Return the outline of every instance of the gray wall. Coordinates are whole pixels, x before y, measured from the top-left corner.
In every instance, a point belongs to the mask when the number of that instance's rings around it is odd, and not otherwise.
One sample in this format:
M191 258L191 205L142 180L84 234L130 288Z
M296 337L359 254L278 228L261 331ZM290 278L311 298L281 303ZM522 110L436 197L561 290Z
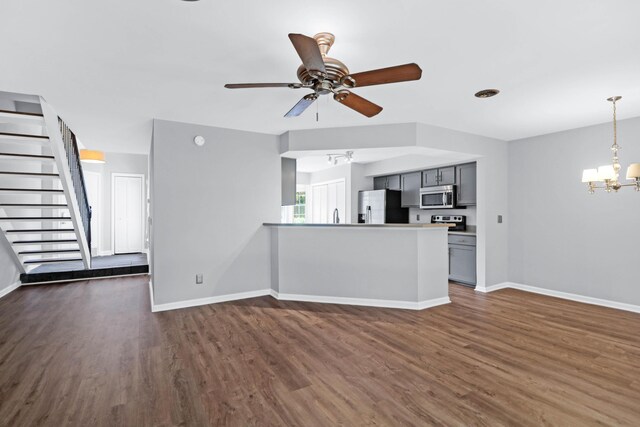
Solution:
M507 161L508 153L507 142L472 134L419 123L383 125L289 131L281 136L280 150L283 154L292 151L346 150L352 148L415 147L443 150L453 155L448 163L477 160L477 203L476 210L478 286L482 288L507 281L507 246L508 242L507 229L507 194ZM497 215L503 215L504 223L497 224Z
M509 281L559 291L632 304L640 305L640 264L638 260L638 243L640 239L640 194L627 188L616 194L607 194L601 191L592 196L587 193L586 185L580 182L582 169L611 163L612 125L608 123L589 127L516 141L509 143ZM640 118L619 121L618 128L621 161L624 173L629 162L640 162Z
M0 244L0 294L2 294L5 289L16 282L18 280L19 272L15 264L10 252L11 249L3 244Z
M101 198L100 221L101 233L98 250L102 254L113 253L113 249L111 239L111 206L112 198L111 189L112 173L119 173L142 174L145 176L145 183L144 190L146 196L148 174L149 160L147 155L107 152L105 155L106 164L97 164L83 163L83 170L86 171L101 173ZM145 202L144 210L145 219L147 207ZM144 248L148 247L146 242Z
M277 136L166 121L155 120L151 163L154 175L152 186L153 235L152 240L153 264L152 275L155 303L160 304L270 288L270 247L269 230L261 224L265 222L279 222L280 212L281 163ZM192 143L195 135L203 135L207 139L203 148ZM204 284L195 285L196 273L204 273Z

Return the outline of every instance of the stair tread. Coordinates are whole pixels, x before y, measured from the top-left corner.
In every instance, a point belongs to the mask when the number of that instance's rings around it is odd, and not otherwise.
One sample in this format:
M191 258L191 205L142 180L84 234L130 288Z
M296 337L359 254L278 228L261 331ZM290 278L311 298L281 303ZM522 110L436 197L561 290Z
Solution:
M73 229L22 229L20 230L7 230L4 232L9 233L29 233L33 234L40 233L51 233L56 232L60 233L75 232L75 230Z
M0 136L18 137L20 138L41 139L49 139L49 137L48 136L40 135L24 134L7 132L0 132Z
M61 243L67 244L78 243L77 239L60 239L56 240L30 240L14 241L10 243L13 245L28 245L49 244L63 244Z
M29 172L24 172L4 171L0 171L0 175L8 175L25 176L29 176L58 177L61 176L57 173L51 173Z
M8 153L0 152L0 156L21 157L25 158L44 159L50 159L52 160L56 158L54 156L44 155L25 154L23 153Z
M67 253L80 252L80 251L79 247L78 249L68 249L46 250L24 251L18 252L18 255L27 255L38 254L59 253Z
M61 262L67 262L82 261L82 258L74 258L70 259L48 259L30 260L22 262L25 264L40 264L44 263Z
M70 220L73 218L69 217L0 217L0 221L8 221L27 220Z
M39 207L46 208L66 208L69 206L66 204L42 204L16 203L0 203L0 208L9 208L13 207L28 208L41 208Z
M43 114L39 113L19 112L15 111L7 110L0 109L0 113L11 114L26 116L40 117L44 117Z
M64 193L64 190L60 189L49 189L19 188L0 188L0 191L14 191L18 192L22 191L35 192L43 192L60 193Z

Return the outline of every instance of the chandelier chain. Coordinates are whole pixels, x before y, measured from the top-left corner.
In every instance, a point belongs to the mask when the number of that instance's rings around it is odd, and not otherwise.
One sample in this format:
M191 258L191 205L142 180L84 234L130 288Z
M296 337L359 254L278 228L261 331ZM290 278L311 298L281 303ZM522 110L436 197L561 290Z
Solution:
M614 137L614 146L616 147L618 146L617 141L617 128L616 109L616 101L614 98L613 103L613 117Z

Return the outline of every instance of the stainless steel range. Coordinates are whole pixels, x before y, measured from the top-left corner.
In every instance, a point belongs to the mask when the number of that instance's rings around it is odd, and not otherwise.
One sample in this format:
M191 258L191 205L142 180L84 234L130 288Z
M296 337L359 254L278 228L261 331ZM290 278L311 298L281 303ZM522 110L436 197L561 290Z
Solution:
M449 231L466 231L466 216L462 215L432 215L431 219L431 223L440 224L444 223L455 224L455 226L449 228Z

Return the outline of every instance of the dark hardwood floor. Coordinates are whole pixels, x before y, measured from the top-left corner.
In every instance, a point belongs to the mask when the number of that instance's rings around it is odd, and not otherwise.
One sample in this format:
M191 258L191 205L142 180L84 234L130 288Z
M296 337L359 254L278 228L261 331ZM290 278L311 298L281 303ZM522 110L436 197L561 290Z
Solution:
M284 302L267 297L153 314L149 310L147 278L135 277L56 285L23 287L0 300L0 424L6 426L118 425L133 426L178 425L203 426L293 425L297 426L414 425L640 425L640 315L570 302L509 289L484 295L460 286L450 285L452 304L418 312L402 310Z

